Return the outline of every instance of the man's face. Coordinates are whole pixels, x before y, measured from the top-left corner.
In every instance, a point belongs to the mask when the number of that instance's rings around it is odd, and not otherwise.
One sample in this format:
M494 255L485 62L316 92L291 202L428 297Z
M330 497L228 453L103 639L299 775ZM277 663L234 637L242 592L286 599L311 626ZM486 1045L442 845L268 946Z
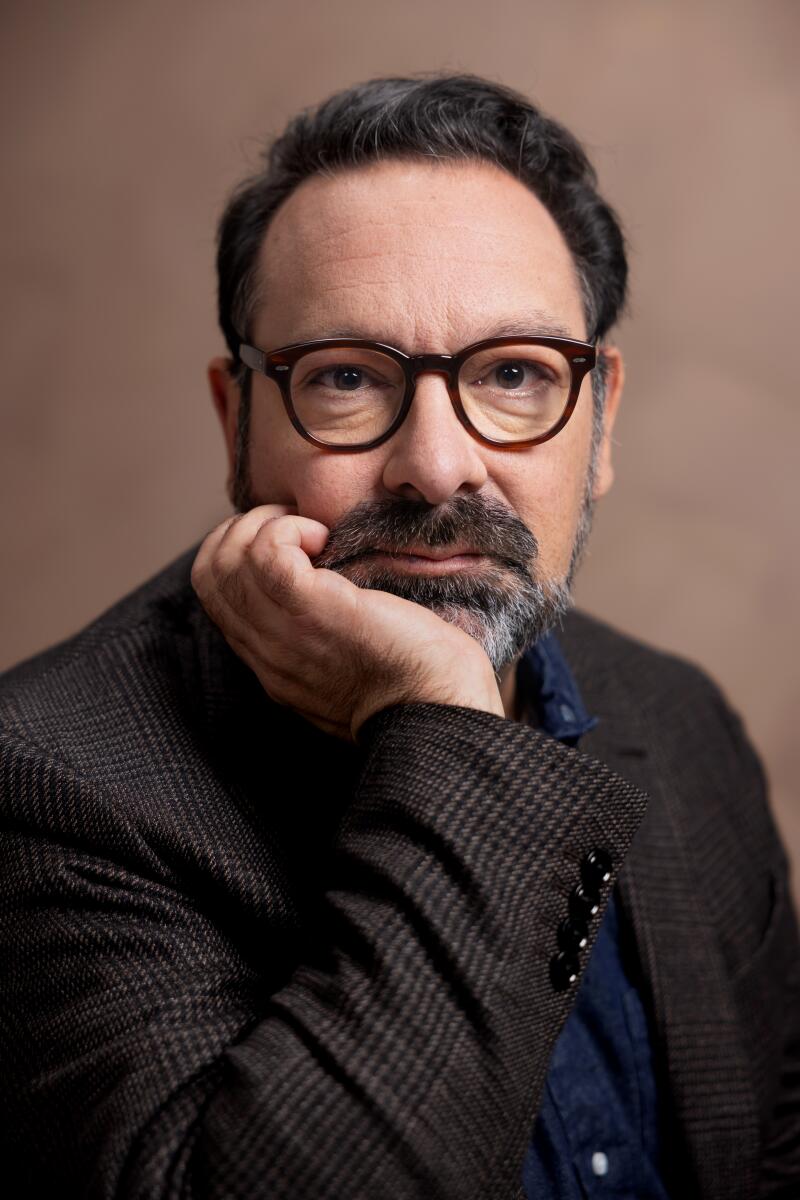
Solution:
M593 411L590 376L585 378L574 414L559 435L539 445L520 449L493 449L478 442L456 418L442 375L420 375L415 398L404 424L387 442L369 451L333 452L311 445L291 427L276 383L253 373L248 450L249 490L244 507L265 503L289 504L332 529L329 543L315 564L339 570L361 586L382 588L429 605L482 640L497 671L513 659L567 606L569 575L581 529L588 524L587 481L591 457ZM266 234L260 257L261 302L252 327L252 343L265 351L296 342L334 336L362 337L393 345L409 354L454 353L471 343L501 333L509 321L523 324L531 334L555 331L584 341L587 336L579 283L569 250L553 218L528 188L488 163L393 161L308 180L280 207ZM376 547L433 549L440 555L447 546L483 551L480 556L440 563L376 553ZM215 397L234 464L238 391L231 382L221 390L218 373ZM619 390L611 387L605 439L595 462L593 497L601 495L612 482L607 440Z

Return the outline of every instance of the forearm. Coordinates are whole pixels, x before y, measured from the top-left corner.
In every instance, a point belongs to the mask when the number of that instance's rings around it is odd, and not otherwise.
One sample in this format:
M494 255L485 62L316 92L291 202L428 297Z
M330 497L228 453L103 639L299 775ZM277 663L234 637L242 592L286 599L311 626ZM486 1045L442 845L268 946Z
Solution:
M469 709L415 704L379 714L368 734L369 752L360 787L342 827L325 906L327 926L320 938L321 958L303 964L271 1005L273 1016L228 1055L228 1085L210 1102L198 1151L209 1179L229 1180L248 1158L269 1181L264 1194L323 1195L482 1197L513 1196L554 1041L570 1008L573 992L555 992L549 974L557 925L566 913L568 892L578 880L580 858L600 843L621 863L644 808L643 796L598 765L523 726ZM232 1110L242 1117L237 1129L228 1118Z
M209 923L188 880L184 894L140 878L113 860L135 837L81 782L55 773L49 786L92 832L91 844L76 830L49 843L35 881L22 874L19 855L42 854L43 831L14 854L16 869L5 878L8 942L41 970L15 973L15 1020L23 1025L30 1060L16 1062L8 1118L30 1158L63 1180L62 1194L82 1194L91 1171L91 1194L102 1198L298 1197L511 1197L517 1194L521 1163L553 1043L568 1012L573 992L555 992L548 973L556 934L584 854L597 844L608 848L618 868L644 810L644 797L600 765L521 725L478 710L436 705L406 705L378 714L365 730L367 752L359 787L341 826L316 915L292 950L283 986L275 987L277 926L264 920L263 962L243 961L221 925ZM39 763L15 784L19 829L32 788L45 786ZM97 829L107 829L107 862L100 859Z

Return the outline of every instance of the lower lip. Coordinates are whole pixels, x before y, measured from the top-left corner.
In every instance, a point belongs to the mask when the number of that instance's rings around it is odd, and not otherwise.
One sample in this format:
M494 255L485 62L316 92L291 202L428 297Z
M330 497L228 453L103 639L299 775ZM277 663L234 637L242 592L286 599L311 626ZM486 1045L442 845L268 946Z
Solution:
M443 574L479 568L485 559L485 555L473 554L457 555L443 559L436 560L425 557L402 554L375 553L369 555L369 559L383 566L389 566L403 573L428 574Z

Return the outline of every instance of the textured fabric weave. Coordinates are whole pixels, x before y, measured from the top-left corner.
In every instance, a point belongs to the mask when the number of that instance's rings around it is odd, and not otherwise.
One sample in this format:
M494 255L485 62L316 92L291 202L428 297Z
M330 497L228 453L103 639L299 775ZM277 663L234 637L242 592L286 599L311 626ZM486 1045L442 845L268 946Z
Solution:
M618 899L613 890L572 1008L554 1046L533 1136L524 1159L522 1180L527 1200L610 1200L668 1200L663 1183L660 1111L669 1097L658 1097L655 1081L652 1040L645 1009L637 987L638 962L627 931L621 925ZM587 711L554 632L544 636L522 656L517 669L517 685L544 732L572 746L599 723Z
M576 750L524 725L478 710L435 704L394 705L370 717L358 746L339 743L269 699L203 612L189 583L197 545L79 634L0 677L0 1122L6 1195L131 1200L385 1199L518 1200L524 1155L552 1052L576 993L555 991L548 972L558 925L588 849L606 846L644 969L675 1121L670 1194L684 1199L796 1198L800 1169L800 954L785 857L766 799L761 768L735 716L703 673L576 613L567 618L561 639L588 707L600 720Z

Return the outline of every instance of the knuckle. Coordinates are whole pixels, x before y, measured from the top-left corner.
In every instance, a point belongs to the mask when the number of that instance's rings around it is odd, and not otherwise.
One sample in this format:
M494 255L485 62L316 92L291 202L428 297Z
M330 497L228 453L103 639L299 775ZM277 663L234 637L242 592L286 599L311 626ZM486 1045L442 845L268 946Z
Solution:
M247 588L240 569L236 567L224 569L218 577L218 586L226 601L234 611L242 613L247 612Z
M260 546L267 545L274 545L278 544L278 536L280 531L276 527L276 522L283 520L283 515L273 515L265 518L260 524L248 548L252 552L257 551Z
M210 559L209 570L215 590L224 597L227 602L232 603L241 595L241 584L239 578L240 568L234 557L220 545Z
M220 623L221 613L221 606L218 593L214 590L203 587L197 588L197 595L202 607L209 616L218 624Z
M215 547L210 559L210 566L215 576L221 577L229 573L236 568L237 562L241 556L241 552L235 543L226 543L223 538Z
M284 570L278 569L272 574L270 584L271 590L273 595L279 603L284 603L291 595L293 590L290 577Z
M290 598L294 590L293 573L290 567L281 558L280 553L269 553L261 555L254 561L260 575L269 593L279 604Z

